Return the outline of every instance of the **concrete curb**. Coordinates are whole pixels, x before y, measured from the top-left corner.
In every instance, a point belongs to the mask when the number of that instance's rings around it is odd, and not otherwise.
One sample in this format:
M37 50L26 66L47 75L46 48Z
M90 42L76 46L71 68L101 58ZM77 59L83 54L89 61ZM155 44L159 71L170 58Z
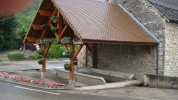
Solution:
M79 91L90 90L101 90L106 89L119 88L133 86L142 85L143 83L143 81L137 80L133 80L131 81L119 82L115 83L111 83L103 85L89 86L87 87L77 88L74 90L81 90Z
M99 74L113 77L126 79L133 80L135 75L133 74L125 73L116 71L112 71L99 69L91 68L91 72Z
M106 84L106 82L103 77L94 76L85 74L83 74L75 72L75 81L78 81L86 84L93 85L97 85ZM56 69L56 72L58 76L65 79L69 79L69 71L64 70L60 70Z
M161 88L176 89L178 89L178 77L168 76L160 76L148 74L144 76L144 86L154 87Z

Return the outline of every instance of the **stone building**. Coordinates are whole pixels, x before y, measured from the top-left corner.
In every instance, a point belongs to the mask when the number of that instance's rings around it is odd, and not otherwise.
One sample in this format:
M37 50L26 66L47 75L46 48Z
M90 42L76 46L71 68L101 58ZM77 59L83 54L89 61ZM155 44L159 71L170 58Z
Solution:
M159 40L159 46L148 47L148 46L133 45L117 44L101 44L89 46L93 49L89 50L87 47L83 48L83 49L78 57L80 67L84 66L102 69L111 70L135 74L137 78L141 78L142 79L144 74L156 74L170 76L178 76L178 0L105 0L106 1L104 2L112 3L117 5L121 5L129 12L146 28ZM104 1L104 0L100 0L100 1Z

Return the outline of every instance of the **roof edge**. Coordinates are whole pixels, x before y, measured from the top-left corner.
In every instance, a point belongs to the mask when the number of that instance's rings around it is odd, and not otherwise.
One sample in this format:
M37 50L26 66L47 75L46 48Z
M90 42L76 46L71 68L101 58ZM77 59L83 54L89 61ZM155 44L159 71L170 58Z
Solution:
M135 45L157 45L160 43L154 42L137 42L123 41L125 42L121 41L111 41L97 40L83 39L83 43L87 43L98 44L122 44Z
M158 5L161 6L171 9L176 10L178 10L178 7L174 5L169 4L164 2L151 0L147 0L150 2Z

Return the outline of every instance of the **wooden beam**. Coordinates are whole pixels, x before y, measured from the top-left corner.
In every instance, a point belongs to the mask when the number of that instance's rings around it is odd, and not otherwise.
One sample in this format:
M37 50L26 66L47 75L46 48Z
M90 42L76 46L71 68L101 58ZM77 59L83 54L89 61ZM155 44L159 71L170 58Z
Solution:
M28 42L36 42L37 39L34 37L28 37L26 38Z
M76 59L77 56L81 50L84 45L85 44L81 44L76 51L73 57L73 59Z
M73 60L74 52L74 44L71 44L70 47L71 56L70 57L70 81L74 81L74 58Z
M58 25L57 23L58 30L58 34L60 34L61 33L63 29L62 25L63 17L60 12L57 13L58 19Z
M51 43L46 49L44 53L45 55L46 56L51 46Z
M46 72L46 56L42 55L42 61L43 59L42 67L42 71L43 73Z
M63 48L67 51L68 51L67 45L66 44L62 44Z
M41 25L32 24L34 25L32 25L33 29L34 30L40 30Z
M42 33L41 37L39 38L43 38L47 32L45 29ZM49 18L47 25L48 26L50 26L51 20L51 18ZM51 16L55 15L55 14L57 11L56 7Z
M61 32L61 33L56 34L58 35L57 38L60 39L61 39L63 35L68 27L66 24L65 26Z
M46 57L45 53L46 49L46 46L41 45L42 54L42 58L43 62L42 63L42 72L45 73L46 71Z
M39 10L39 14L42 16L51 16L53 14L49 11L43 10Z
M156 43L142 42L120 42L106 41L101 41L89 40L85 40L82 42L92 44L123 44L136 45L154 45L152 46L159 44L159 43L154 42Z
M92 51L92 44L86 44L86 48L87 47L89 51Z
M51 45L47 46L41 45L42 55L42 61L43 59L42 67L42 71L43 73L46 72L46 56L49 49Z

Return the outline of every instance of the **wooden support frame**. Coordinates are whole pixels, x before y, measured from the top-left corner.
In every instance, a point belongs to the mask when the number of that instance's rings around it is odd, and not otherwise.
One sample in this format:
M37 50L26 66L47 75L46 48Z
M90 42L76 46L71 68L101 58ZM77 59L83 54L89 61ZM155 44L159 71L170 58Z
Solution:
M53 14L49 11L43 10L39 10L39 14L42 16L51 16Z
M35 42L37 39L34 37L27 37L27 41L30 42Z
M74 79L74 58L73 60L74 52L74 44L70 44L70 50L71 54L70 59L70 81L73 81Z
M87 47L89 51L92 51L92 44L86 44L86 48Z
M33 30L40 30L41 25L39 25L33 24L32 26Z
M43 38L47 32L47 30L44 30L42 33L41 37L39 38ZM52 16L56 14L57 10L56 7L51 15ZM48 26L50 26L51 20L51 18L49 18L47 25Z
M63 29L60 33L57 34L57 38L60 39L61 39L63 35L68 27L66 24Z
M51 46L51 45L46 46L42 45L41 44L42 56L42 61L43 59L42 67L42 72L45 73L46 71L46 56L48 51Z
M70 50L68 49L66 44L62 44L63 48L67 51Z
M73 59L76 59L77 56L81 50L84 45L82 44L81 44L76 51L73 57Z
M58 19L58 25L57 23L58 30L58 34L60 34L61 33L63 29L62 25L63 17L60 12L57 13Z
M85 43L92 44L123 44L136 45L148 45L146 46L152 45L156 45L160 43L156 43L142 42L132 42L134 43L126 42L121 42L107 41L101 41L87 40L82 41Z
M75 53L75 45L74 44L70 44L70 54L71 52L70 61L70 81L74 81L74 61L76 57L84 45L85 44L81 44L76 51Z

